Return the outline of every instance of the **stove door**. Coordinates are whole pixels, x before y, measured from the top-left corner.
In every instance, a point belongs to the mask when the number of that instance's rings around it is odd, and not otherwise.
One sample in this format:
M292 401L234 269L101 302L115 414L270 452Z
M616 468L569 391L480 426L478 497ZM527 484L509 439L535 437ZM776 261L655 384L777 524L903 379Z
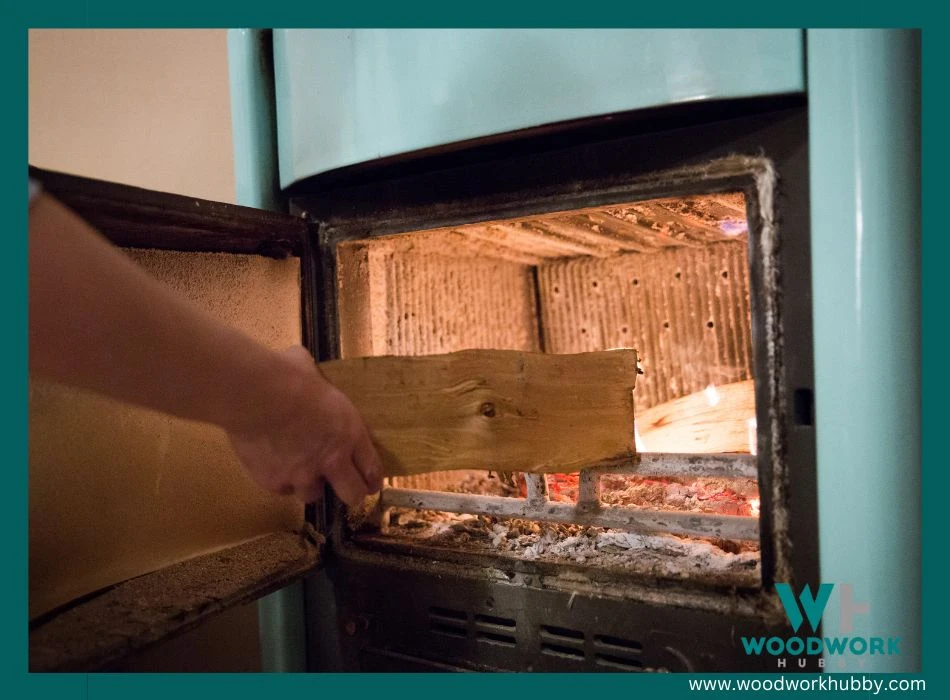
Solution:
M321 568L323 538L307 524L302 503L263 492L240 468L221 431L53 385L30 382L30 667L32 671L109 669L136 652L224 610L256 599ZM300 218L33 169L29 174L152 273L221 318L276 348L302 342L313 350L313 270L308 261L311 228Z

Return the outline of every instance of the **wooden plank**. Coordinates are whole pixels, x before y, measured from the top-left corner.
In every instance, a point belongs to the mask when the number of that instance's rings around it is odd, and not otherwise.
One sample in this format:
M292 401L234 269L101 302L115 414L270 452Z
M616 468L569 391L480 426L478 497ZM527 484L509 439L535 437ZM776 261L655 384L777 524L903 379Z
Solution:
M490 350L469 350L443 355L416 357L371 357L327 362L320 365L328 379L343 390L358 407L372 431L388 477L457 469L482 469L529 472L568 472L635 455L633 428L633 391L637 372L635 350L622 350L566 355Z
M123 247L174 250L257 254L278 258L300 255L304 239L309 233L307 221L289 215L161 192L30 167L29 176L42 183L43 188L79 214L116 245Z
M107 670L110 666L159 641L192 628L210 617L230 608L253 601L316 570L320 563L321 537L308 529L305 533L282 532L269 534L241 544L191 559L127 581L54 616L32 622L29 638L29 666L31 672Z
M706 390L687 395L640 412L637 418L637 426L641 441L641 449L651 452L694 453L754 453L756 444L754 380L747 380L707 388Z

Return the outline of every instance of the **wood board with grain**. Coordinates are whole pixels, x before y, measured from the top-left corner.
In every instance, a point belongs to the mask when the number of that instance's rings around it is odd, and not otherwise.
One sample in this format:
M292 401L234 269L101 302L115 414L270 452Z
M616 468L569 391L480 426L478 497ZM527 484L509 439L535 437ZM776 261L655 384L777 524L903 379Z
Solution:
M756 411L753 379L708 388L639 412L637 416L637 427L641 441L641 449L645 452L696 453L753 453L756 445Z
M564 355L501 350L473 350L419 357L366 357L320 363L320 368L329 380L347 394L360 411L371 430L388 477L458 469L484 469L529 472L569 472L630 457L635 453L633 401L638 356L631 349Z

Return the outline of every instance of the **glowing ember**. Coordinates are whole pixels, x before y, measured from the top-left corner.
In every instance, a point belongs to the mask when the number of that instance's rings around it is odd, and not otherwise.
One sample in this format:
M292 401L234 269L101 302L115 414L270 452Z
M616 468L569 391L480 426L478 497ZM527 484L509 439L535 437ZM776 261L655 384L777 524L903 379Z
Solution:
M751 516L759 516L760 510L760 499L750 499L749 504L751 508Z

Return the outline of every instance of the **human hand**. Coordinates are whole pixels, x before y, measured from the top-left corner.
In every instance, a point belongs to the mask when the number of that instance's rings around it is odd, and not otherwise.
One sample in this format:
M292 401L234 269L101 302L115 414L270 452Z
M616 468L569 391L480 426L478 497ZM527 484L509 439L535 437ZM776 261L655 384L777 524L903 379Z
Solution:
M382 467L367 428L353 404L324 378L307 350L298 346L276 354L274 370L280 372L286 390L277 397L277 408L265 416L254 417L245 424L227 429L233 448L256 483L265 489L286 495L293 494L306 503L322 499L325 481L329 482L339 498L351 507L358 506L364 497L379 490L382 483Z
M31 204L29 220L30 374L184 418L218 425L227 431L235 451L254 480L266 489L312 501L321 498L327 480L342 500L353 505L381 486L381 465L366 428L354 405L323 377L307 351L300 346L278 353L190 302L148 274L109 243L83 219L47 193Z

